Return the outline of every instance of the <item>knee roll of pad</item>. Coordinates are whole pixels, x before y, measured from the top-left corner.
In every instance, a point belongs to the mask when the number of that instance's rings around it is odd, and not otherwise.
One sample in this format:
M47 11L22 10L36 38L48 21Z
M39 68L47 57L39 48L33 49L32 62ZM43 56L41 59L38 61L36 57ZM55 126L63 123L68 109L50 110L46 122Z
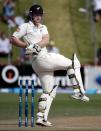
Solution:
M49 96L49 94L42 94L41 97L40 96L38 103L39 101L38 108L39 112L45 113L43 112L45 111L47 104L47 99Z
M79 84L77 78L76 80L75 72L72 66L70 66L69 68L68 66L67 73L70 80L73 85L78 85Z

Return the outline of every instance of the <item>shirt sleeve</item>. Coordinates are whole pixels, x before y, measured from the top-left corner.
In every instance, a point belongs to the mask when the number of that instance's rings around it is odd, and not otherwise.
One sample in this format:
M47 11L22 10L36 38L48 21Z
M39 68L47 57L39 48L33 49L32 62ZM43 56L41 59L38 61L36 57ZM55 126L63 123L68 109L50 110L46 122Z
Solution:
M49 34L46 26L44 24L42 30L42 35L44 35Z
M24 36L27 32L27 23L23 24L17 28L17 30L13 33L12 37L13 36L17 38L20 38Z

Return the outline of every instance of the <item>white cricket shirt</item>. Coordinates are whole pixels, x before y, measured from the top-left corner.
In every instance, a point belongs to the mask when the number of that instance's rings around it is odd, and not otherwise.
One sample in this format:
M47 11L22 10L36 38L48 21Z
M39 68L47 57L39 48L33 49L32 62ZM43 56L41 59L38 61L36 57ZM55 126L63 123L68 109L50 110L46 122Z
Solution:
M24 41L30 43L30 44L34 44L40 42L41 41L43 36L49 33L48 32L48 31L46 26L41 24L40 23L39 27L37 27L30 21L27 23L25 23L18 27L20 28L16 29L18 30L14 32L13 35L13 36L17 38L21 38L22 37ZM45 51L46 51L46 47L45 47L43 48L41 49Z

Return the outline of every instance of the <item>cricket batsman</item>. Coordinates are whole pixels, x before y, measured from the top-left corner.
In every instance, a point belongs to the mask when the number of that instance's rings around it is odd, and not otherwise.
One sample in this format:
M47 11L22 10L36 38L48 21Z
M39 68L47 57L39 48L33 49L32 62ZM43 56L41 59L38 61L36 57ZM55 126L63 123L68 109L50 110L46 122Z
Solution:
M67 74L73 86L74 92L74 93L72 96L73 98L82 100L83 101L89 101L89 98L85 95L85 91L83 86L80 71L80 63L75 53L72 60L67 58L62 55L53 53L48 53L46 49L46 46L49 42L49 34L46 26L41 23L43 17L44 11L43 13L43 9L40 5L34 4L36 5L31 6L29 10L29 16L30 20L26 23L25 23L18 27L16 31L13 34L10 39L11 39L11 43L18 47L25 48L26 50L25 55L32 55L32 67L33 69L37 74L41 82L42 88L43 88L43 92L40 97L38 103L38 110L36 123L37 125L46 126L52 126L52 122L51 124L48 120L48 116L49 112L52 102L56 95L56 92L57 86L54 86L54 79L53 74L55 70L67 70ZM19 38L23 38L23 40L21 39Z

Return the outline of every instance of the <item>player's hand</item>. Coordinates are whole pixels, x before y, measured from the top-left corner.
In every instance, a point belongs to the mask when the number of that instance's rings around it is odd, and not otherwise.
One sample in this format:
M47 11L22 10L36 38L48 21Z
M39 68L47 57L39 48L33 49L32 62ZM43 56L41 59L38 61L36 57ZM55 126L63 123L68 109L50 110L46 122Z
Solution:
M32 44L27 46L25 54L28 55L33 54L34 55L38 55L41 50L41 47L37 44Z

